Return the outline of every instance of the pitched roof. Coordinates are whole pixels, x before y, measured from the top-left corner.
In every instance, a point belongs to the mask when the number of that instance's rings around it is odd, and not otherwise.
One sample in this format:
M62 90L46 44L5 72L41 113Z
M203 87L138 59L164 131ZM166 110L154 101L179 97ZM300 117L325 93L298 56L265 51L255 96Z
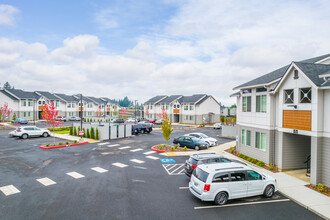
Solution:
M181 98L179 100L180 103L195 103L201 99L205 96L208 96L205 94L194 94L196 95L188 96L184 96Z
M55 93L54 95L58 96L58 97L67 102L78 102L78 98L77 100L75 97L63 94Z
M20 99L39 99L37 98L41 97L33 92L29 92L18 89L5 89L5 91L7 91Z
M261 76L252 80L235 87L234 90L236 89L249 87L258 85L262 85L267 84L278 79L282 78L285 73L290 65L286 65L286 66L280 68L267 74ZM312 64L321 60L325 59L325 58L330 56L330 54L325 54L327 55L324 55L308 59L299 62L305 63L309 63ZM323 64L322 64L320 65L325 65Z
M240 95L240 91L237 92L230 95L230 97L240 96L238 95Z
M36 91L36 93L37 93L49 100L58 100L60 99L53 94L49 92L45 91Z
M318 87L321 87L330 86L330 82L328 82L326 83L323 78L321 78L318 76L325 74L330 73L330 65L321 64L317 64L298 62L292 62L297 65L299 69L301 69L306 76Z
M18 99L4 90L0 89L0 92L9 97L10 99L15 100L20 100Z
M210 97L212 96L206 95L205 97L196 103L196 105L198 105L202 103Z
M162 100L160 103L168 104L172 102L182 96L183 95L172 95Z
M88 96L86 97L91 100L95 103L100 104L104 104L104 101L99 98Z
M143 104L153 104L166 97L168 96L162 95L158 95L160 96L156 96L150 99Z

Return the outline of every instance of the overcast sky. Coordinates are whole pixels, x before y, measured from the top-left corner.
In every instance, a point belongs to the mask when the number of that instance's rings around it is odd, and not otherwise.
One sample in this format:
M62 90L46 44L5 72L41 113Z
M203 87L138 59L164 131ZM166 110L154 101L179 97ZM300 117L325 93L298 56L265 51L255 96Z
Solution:
M54 1L34 0L25 1L19 0L3 0L0 4L0 80L1 86L7 81L16 88L32 91L39 90L70 94L81 93L92 96L105 96L118 99L125 96L143 102L156 95L172 95L179 94L188 95L205 93L212 95L222 104L230 105L235 103L235 99L229 97L233 92L233 87L295 61L330 53L330 5L328 0L281 0L265 1L185 0L103 0L58 0Z

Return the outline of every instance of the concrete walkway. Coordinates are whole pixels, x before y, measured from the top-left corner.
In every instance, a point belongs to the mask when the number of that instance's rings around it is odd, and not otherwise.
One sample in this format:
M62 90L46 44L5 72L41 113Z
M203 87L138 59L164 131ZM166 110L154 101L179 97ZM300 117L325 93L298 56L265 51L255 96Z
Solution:
M317 214L323 218L330 220L330 198L305 186L309 184L297 178L291 176L282 172L274 173L233 155L224 151L225 150L236 145L236 141L233 141L204 150L203 149L203 153L208 152L213 152L227 157L233 159L240 160L248 164L256 170L269 175L277 179L278 187L279 192L286 196L297 203L309 210ZM175 156L187 156L198 153L202 153L199 151L190 151L188 152L175 152Z
M67 134L61 134L55 133L51 133L51 136L54 137L63 139L72 141L83 142L100 142L97 140L87 138L83 138L81 139L80 137L74 136Z

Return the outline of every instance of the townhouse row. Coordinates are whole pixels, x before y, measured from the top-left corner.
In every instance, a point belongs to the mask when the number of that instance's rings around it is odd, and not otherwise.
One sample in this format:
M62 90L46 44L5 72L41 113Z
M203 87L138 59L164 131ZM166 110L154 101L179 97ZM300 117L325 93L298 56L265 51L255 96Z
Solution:
M35 92L24 91L20 89L0 89L0 106L4 106L4 103L8 103L9 107L14 111L11 114L6 120L11 120L15 113L17 118L24 118L28 120L35 120L42 119L42 112L46 103L53 102L55 106L59 112L58 115L60 116L73 117L71 116L85 117L89 117L106 115L113 116L115 111L118 111L119 107L118 104L114 103L108 98L104 97L98 98L89 96L73 95L68 95L57 93L52 93L44 91L33 91Z
M325 55L297 62L294 61L290 64L234 88L239 91L232 95L237 97L237 113L238 137L237 150L242 153L270 164L277 165L281 170L292 169L305 169L310 163L310 179L312 184L322 183L327 186L330 186L330 87L330 54Z
M174 95L168 96L166 95L156 96L144 103L144 108L145 118L150 119L160 119L161 117L162 111L165 111L171 121L175 123L203 124L219 122L220 118L220 104L213 96L204 94L197 94L192 96Z

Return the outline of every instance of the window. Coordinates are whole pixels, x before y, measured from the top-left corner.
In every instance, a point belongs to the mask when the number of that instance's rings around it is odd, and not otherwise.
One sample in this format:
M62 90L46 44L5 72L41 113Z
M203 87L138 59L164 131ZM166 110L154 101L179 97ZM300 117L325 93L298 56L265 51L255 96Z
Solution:
M298 79L299 78L298 71L299 70L294 70L294 79Z
M26 112L23 112L23 117L26 117Z
M24 100L21 101L21 106L25 106L24 107L26 106L26 101Z
M266 148L266 135L265 133L257 132L256 133L256 145L255 145L257 149L264 150L265 152Z
M188 120L188 116L186 114L184 117L184 120Z
M251 89L246 89L241 92L244 94L246 94L251 93Z
M190 105L190 110L194 110L194 106L192 105Z
M75 108L75 103L72 103L72 108Z
M43 101L43 105L45 105L45 101Z
M266 112L267 104L267 95L263 95L259 96L256 96L256 112L264 112L264 113Z
M169 110L169 105L166 105L166 110Z
M151 111L153 108L152 104L150 107Z
M260 88L256 88L256 92L267 92L267 89L263 87L258 87Z
M193 174L196 178L205 183L208 177L209 173L206 172L197 167L193 172Z
M290 104L294 103L294 90L292 89L288 89L290 90L284 90L284 103L286 104Z
M262 180L262 176L258 173L254 171L248 170L247 172L247 176L249 181L258 180Z
M32 112L28 112L28 117L31 117L32 114L30 113Z
M250 130L246 130L246 145L251 146L251 131Z
M231 181L245 181L246 179L246 174L243 172L234 172L232 173L231 174Z
M41 105L41 101L38 101L38 104Z
M189 116L189 120L194 120L194 116Z
M246 137L245 129L242 129L241 143L244 145L245 145Z
M212 182L214 183L223 182L229 182L229 177L228 173L222 173L218 174L215 174Z
M188 105L185 105L184 108L184 110L188 110Z
M251 112L251 96L244 96L242 99L242 111L245 112Z
M312 100L311 93L311 88L301 88L300 91L300 103L311 103L311 98Z
M71 103L68 103L67 107L70 108L71 108Z
M28 105L29 107L33 106L33 101L28 101Z

